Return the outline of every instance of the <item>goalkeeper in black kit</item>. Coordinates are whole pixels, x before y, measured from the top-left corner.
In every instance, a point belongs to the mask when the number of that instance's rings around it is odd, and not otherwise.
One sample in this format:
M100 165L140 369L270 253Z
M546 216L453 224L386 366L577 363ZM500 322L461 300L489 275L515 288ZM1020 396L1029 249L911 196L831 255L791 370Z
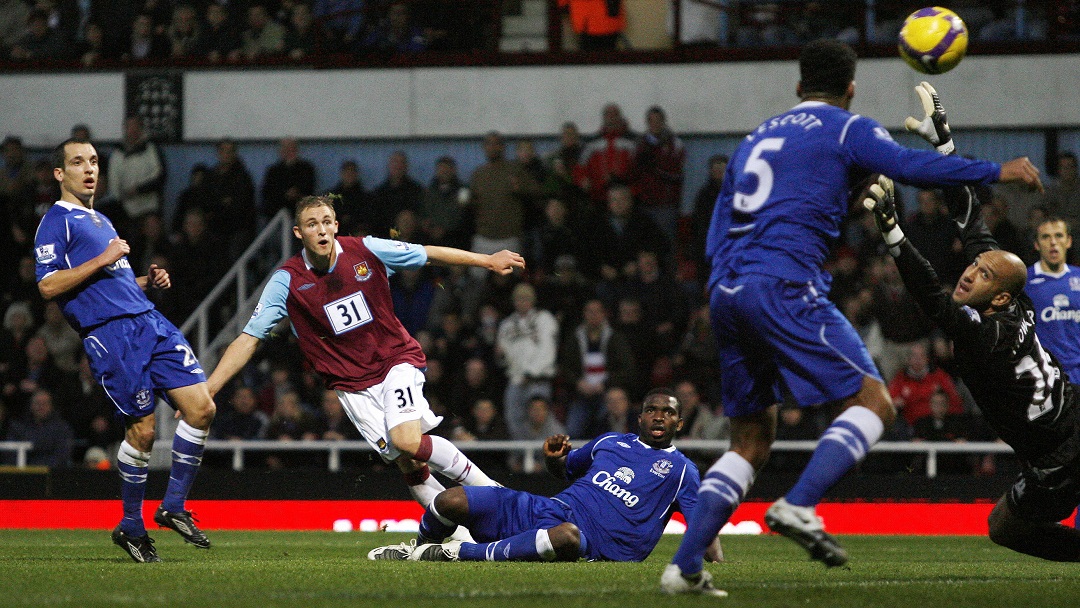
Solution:
M1080 413L1077 399L1080 386L1072 385L1056 359L1040 345L1035 333L1035 310L1024 290L1027 269L1017 256L1000 249L980 217L979 204L970 188L950 188L945 193L949 209L961 232L965 256L970 262L951 295L942 286L932 267L906 238L896 220L892 182L882 176L868 191L863 204L873 212L906 287L926 314L934 320L953 342L958 371L992 429L1015 451L1023 470L1011 489L997 502L989 517L989 536L995 543L1019 552L1053 561L1080 561L1080 530L1060 524L1080 502ZM906 125L946 153L954 152L944 111L934 89L924 82L917 89L927 114L922 122L909 117ZM1025 170L1032 172L1038 185L1038 171L1029 163Z

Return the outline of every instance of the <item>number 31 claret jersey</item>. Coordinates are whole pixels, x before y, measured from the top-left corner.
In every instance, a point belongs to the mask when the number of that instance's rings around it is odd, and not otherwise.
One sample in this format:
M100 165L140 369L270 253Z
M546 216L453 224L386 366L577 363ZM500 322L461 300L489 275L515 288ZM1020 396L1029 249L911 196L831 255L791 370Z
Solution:
M303 252L289 259L271 278L244 332L264 340L278 321L288 315L305 357L326 380L329 388L350 392L358 392L381 382L392 367L405 362L421 369L427 364L421 347L407 332L394 313L388 278L395 268L421 268L427 260L424 248L418 245L369 237L364 238L340 237L336 239L337 260L327 273L319 272L309 265Z

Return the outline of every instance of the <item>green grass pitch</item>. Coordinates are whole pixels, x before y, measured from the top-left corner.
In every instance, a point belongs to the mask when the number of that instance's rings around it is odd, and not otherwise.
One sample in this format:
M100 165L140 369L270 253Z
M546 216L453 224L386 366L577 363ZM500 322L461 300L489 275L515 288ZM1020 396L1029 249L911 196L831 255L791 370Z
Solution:
M108 531L42 531L0 530L0 604L7 607L170 607L295 606L303 608L353 606L413 607L442 606L498 606L564 608L573 606L635 608L719 603L726 606L935 607L1080 606L1080 565L1044 562L997 547L983 537L841 537L851 556L850 568L828 570L806 559L804 551L780 536L723 537L726 563L708 565L718 586L730 592L728 599L662 596L657 589L660 572L677 547L678 536L666 536L646 563L577 563L573 564L369 562L365 553L375 546L407 540L408 535L383 533L209 532L215 546L207 552L186 545L169 530L152 530L164 563L136 564L110 542Z

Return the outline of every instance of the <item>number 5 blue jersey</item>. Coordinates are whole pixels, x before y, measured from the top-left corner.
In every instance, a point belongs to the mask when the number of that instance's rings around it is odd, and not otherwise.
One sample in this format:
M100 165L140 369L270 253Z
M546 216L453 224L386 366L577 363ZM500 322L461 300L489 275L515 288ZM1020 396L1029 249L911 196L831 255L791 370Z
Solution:
M90 209L58 200L46 213L39 224L35 238L36 278L38 282L57 271L75 268L101 254L118 235L108 218ZM140 314L154 308L136 282L136 277L126 257L121 257L118 261L96 273L78 287L56 297L65 317L74 329L80 332L116 318Z
M997 163L969 160L928 150L913 150L898 145L878 122L821 102L802 102L789 111L766 120L739 145L729 163L722 188L716 203L708 236L707 251L712 263L710 287L723 277L751 273L764 274L801 283L818 277L847 209L852 185L870 173L881 173L901 182L919 185L947 186L996 181L1001 169Z
M553 498L571 508L575 525L580 528L591 548L590 554L597 554L614 561L640 561L645 559L657 544L672 513L678 509L688 520L696 503L700 480L699 470L687 457L673 447L657 449L644 444L637 435L607 433L568 453L566 462L567 477L576 480L571 486Z

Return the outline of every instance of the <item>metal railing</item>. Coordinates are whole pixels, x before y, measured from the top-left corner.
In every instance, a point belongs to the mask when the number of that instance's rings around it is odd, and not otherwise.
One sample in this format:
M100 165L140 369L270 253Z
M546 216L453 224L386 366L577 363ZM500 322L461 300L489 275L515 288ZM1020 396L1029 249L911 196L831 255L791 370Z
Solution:
M15 466L19 468L26 468L28 453L33 449L33 443L25 441L0 441L0 453L5 452L15 452L16 458Z
M245 458L248 452L325 452L327 456L327 469L333 472L340 471L342 452L371 452L375 451L364 441L295 441L283 442L263 440L209 440L206 445L207 452L231 452L233 470L242 471L245 467ZM1014 451L1007 444L995 442L881 442L870 448L873 453L906 453L926 455L926 476L933 479L938 475L938 454L1009 454ZM534 470L541 443L531 440L491 441L465 441L455 442L456 446L464 452L503 452L520 454L525 470ZM675 443L676 447L684 452L713 453L718 455L729 448L729 441L711 440L682 440ZM778 452L812 452L817 446L817 441L776 441L771 448ZM167 452L170 448L168 442L159 441L155 451ZM574 440L574 445L583 445L588 440Z
M219 282L209 293L180 328L191 342L202 365L207 369L216 364L216 353L219 348L229 343L242 328L271 272L257 281L249 281L249 266L254 261L264 262L268 257L273 258L270 268L278 267L293 254L294 238L292 233L293 219L285 210L281 210L272 218ZM223 298L235 298L235 312L214 337L210 338L212 314ZM190 340L193 333L195 340Z

